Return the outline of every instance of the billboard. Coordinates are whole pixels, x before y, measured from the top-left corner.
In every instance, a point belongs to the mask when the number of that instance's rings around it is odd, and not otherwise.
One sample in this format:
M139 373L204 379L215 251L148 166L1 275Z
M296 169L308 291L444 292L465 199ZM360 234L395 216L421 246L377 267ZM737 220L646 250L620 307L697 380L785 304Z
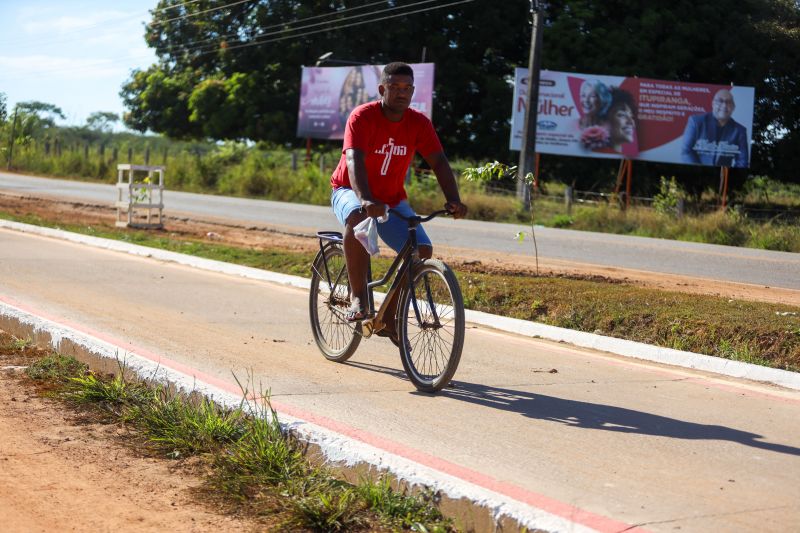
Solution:
M350 113L356 106L379 98L378 89L383 65L362 65L341 67L303 67L298 117L297 136L321 139L343 139L345 124ZM412 100L411 107L431 118L433 93L434 63L413 63L415 91Z
M542 71L540 77L536 143L536 151L540 153L603 158L621 158L662 162L715 166L748 167L752 135L754 88L634 78ZM528 69L518 67L515 71L515 84L510 145L511 150L520 150L527 92Z

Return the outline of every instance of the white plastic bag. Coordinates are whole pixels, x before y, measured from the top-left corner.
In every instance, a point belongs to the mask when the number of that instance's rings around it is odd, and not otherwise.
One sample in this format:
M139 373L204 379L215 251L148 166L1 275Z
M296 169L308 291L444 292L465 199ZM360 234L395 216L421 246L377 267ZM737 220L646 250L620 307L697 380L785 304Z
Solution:
M377 228L376 218L368 217L354 227L354 232L355 236L371 256L377 255L379 252Z

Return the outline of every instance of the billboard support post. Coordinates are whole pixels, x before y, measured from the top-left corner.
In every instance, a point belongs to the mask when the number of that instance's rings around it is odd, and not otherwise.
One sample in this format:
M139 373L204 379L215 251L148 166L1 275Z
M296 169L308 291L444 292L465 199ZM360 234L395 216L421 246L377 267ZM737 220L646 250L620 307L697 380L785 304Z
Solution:
M624 178L626 182L625 195L625 201L622 207L627 210L630 204L630 199L632 183L632 160L626 159L621 159L616 182L614 193L618 197L620 189Z
M541 23L542 19L541 6L539 0L531 0L532 28L529 62L528 89L526 99L526 110L522 134L522 141L518 168L519 172L517 182L517 196L527 207L530 203L530 194L525 182L525 176L532 171L534 164L534 155L536 151L536 126L539 95L539 76L541 64L542 30Z
M720 168L721 188L721 208L723 211L726 209L727 199L728 181L729 175L729 167L725 166Z
M308 164L311 160L311 138L307 136L306 141L306 156L305 160Z
M626 191L625 204L626 212L630 205L631 192L632 184L632 160L625 160L627 164L626 179Z

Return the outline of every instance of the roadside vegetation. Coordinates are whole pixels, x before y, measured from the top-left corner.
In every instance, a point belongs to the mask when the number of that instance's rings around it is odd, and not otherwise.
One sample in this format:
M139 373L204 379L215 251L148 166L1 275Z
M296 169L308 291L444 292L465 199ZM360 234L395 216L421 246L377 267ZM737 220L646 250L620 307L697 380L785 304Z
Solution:
M303 151L232 142L222 144L172 141L161 137L102 132L78 128L63 132L64 141L30 139L16 148L13 164L18 171L41 175L115 183L117 162L166 165L167 189L173 190L325 205L329 205L330 194L329 177L339 158L338 150L330 143L316 145L308 163ZM534 194L533 223L544 226L795 252L800 252L800 185L780 182L761 176L748 178L742 189L731 193L727 210L719 210L716 192L708 190L693 198L672 178L663 178L652 198L636 199L627 210L621 208L620 198L610 194L590 194L576 198L569 208L565 206L565 183L544 180ZM531 212L514 196L514 179L505 175L496 181L475 181L464 178L476 163L455 159L453 166L458 175L463 199L470 207L468 218L498 222L531 223ZM440 209L444 200L435 178L423 168L415 168L407 182L411 205L421 213ZM684 202L685 210L679 214L678 201Z
M171 392L165 385L128 378L123 367L114 375L98 374L74 358L43 351L0 331L0 358L27 365L25 372L41 393L59 400L97 421L120 425L126 443L144 453L168 460L190 460L195 470L199 463L206 476L205 489L197 496L229 513L243 513L261 520L269 530L296 531L393 531L406 530L436 532L457 531L453 521L443 516L435 504L436 495L427 490L408 491L400 488L387 476L363 477L354 484L338 478L329 467L314 462L305 456L304 444L279 423L276 412L270 406L268 394L243 388L242 392L245 397L255 392L262 401L242 402L237 408L226 408L198 395Z
M467 308L576 330L596 333L666 347L800 372L800 307L736 300L712 296L644 288L599 277L553 275L537 276L527 271L510 271L501 267L471 263L454 264ZM313 252L299 252L277 247L258 249L209 241L201 238L164 232L123 229L96 224L92 226L65 224L32 216L16 216L0 212L1 218L118 240L278 272L308 277ZM386 270L391 260L385 257L378 257L372 260L376 275Z

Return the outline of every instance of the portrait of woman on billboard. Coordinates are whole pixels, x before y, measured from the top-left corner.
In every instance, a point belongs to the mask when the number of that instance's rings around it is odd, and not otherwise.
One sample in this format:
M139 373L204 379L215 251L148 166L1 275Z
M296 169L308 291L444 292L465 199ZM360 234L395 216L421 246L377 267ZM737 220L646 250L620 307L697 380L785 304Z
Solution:
M626 144L631 144L636 142L637 129L636 122L637 107L634 98L629 92L614 86L611 90L611 102L607 116L609 132L609 147L615 152L622 153Z
M635 150L637 130L636 117L637 109L635 99L631 93L618 87L609 87L597 80L588 80L581 85L580 102L582 114L579 124L581 131L580 142L584 149L594 151L625 153L626 157Z
M339 103L339 116L341 125L343 128L351 111L357 106L368 102L377 98L377 86L379 82L379 74L375 67L367 66L357 66L352 68L345 78L340 92Z

